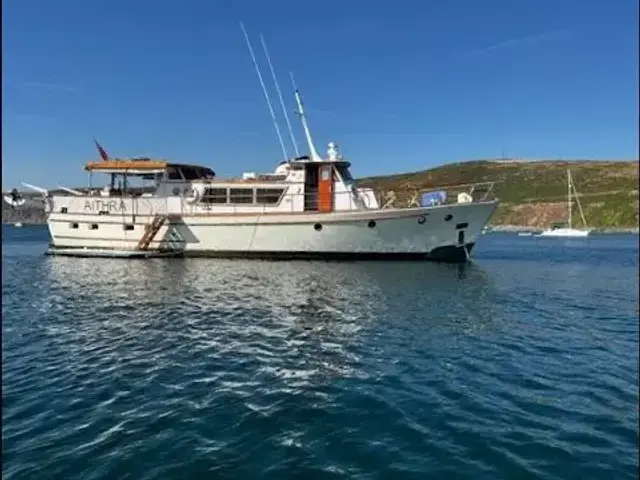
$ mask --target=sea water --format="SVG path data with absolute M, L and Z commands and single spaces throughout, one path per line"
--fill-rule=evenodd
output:
M 206 259 L 81 259 L 43 256 L 49 241 L 44 227 L 3 228 L 2 294 L 3 477 L 7 479 L 347 478 L 440 479 L 636 479 L 638 468 L 638 235 L 605 235 L 571 240 L 490 234 L 480 237 L 469 266 L 424 263 L 348 263 L 233 261 Z

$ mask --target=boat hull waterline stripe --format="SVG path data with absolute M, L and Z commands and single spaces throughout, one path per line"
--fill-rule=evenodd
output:
M 448 246 L 436 248 L 429 253 L 387 252 L 317 252 L 313 251 L 305 252 L 273 251 L 192 251 L 172 252 L 146 252 L 137 254 L 142 252 L 131 251 L 129 257 L 125 251 L 114 249 L 112 256 L 108 255 L 108 249 L 91 249 L 82 247 L 72 248 L 50 248 L 46 255 L 59 256 L 90 257 L 123 258 L 152 258 L 156 256 L 165 256 L 197 258 L 240 259 L 277 260 L 285 261 L 296 260 L 343 261 L 431 261 L 447 263 L 464 263 L 468 261 L 467 255 L 471 252 L 476 243 L 472 242 L 460 247 Z

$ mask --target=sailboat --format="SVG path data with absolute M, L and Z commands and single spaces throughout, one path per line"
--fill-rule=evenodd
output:
M 548 229 L 539 234 L 538 236 L 549 237 L 587 237 L 591 231 L 587 226 L 587 224 L 579 199 L 577 191 L 573 183 L 570 169 L 567 169 L 567 179 L 568 195 L 567 199 L 568 209 L 568 220 L 566 224 L 554 224 Z M 575 194 L 576 200 L 584 227 L 583 229 L 577 229 L 572 227 L 572 189 Z

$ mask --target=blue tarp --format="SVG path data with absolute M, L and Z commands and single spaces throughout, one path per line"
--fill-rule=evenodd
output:
M 426 206 L 432 206 L 436 205 L 445 204 L 447 199 L 447 194 L 443 191 L 437 191 L 435 192 L 430 192 L 422 194 L 421 199 L 421 206 L 425 207 Z

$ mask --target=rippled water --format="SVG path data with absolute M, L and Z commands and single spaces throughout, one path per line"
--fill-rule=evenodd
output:
M 467 267 L 422 263 L 249 262 L 200 259 L 164 259 L 141 261 L 44 257 L 48 236 L 43 228 L 3 228 L 2 280 L 3 350 L 3 477 L 72 479 L 283 478 L 636 479 L 638 464 L 638 236 L 604 236 L 569 241 L 486 234 L 474 250 L 474 263 Z

